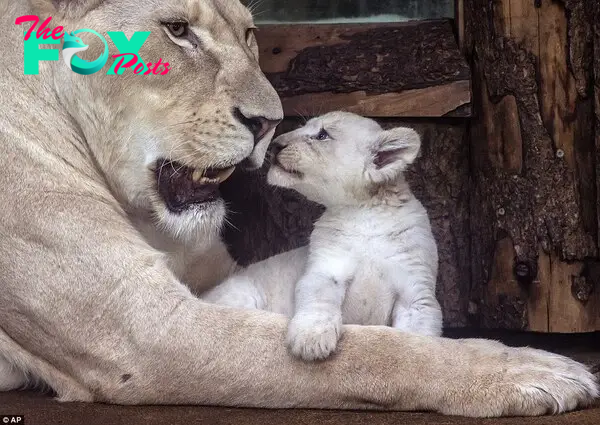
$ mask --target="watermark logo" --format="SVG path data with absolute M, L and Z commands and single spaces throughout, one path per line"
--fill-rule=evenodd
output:
M 102 69 L 108 60 L 108 44 L 104 38 L 94 30 L 85 29 L 81 30 L 75 31 L 70 34 L 66 33 L 64 35 L 64 42 L 62 51 L 63 59 L 67 66 L 74 72 L 84 75 L 89 75 L 97 72 Z M 105 47 L 103 52 L 99 58 L 91 62 L 83 60 L 76 56 L 77 53 L 87 50 L 90 47 L 75 35 L 83 32 L 89 32 L 99 37 L 102 41 Z
M 16 424 L 21 425 L 25 423 L 24 418 L 24 416 L 20 415 L 0 415 L 0 425 L 7 424 Z
M 81 75 L 90 75 L 98 72 L 105 66 L 109 59 L 109 47 L 106 39 L 99 33 L 91 29 L 81 29 L 67 33 L 61 25 L 51 30 L 47 27 L 53 18 L 49 17 L 38 27 L 40 17 L 33 15 L 25 15 L 16 19 L 15 24 L 21 25 L 27 22 L 33 22 L 32 26 L 24 35 L 24 75 L 39 75 L 39 61 L 59 61 L 59 50 L 51 48 L 42 48 L 41 45 L 48 44 L 60 44 L 63 39 L 62 53 L 63 61 L 70 70 Z M 132 69 L 135 75 L 166 75 L 170 70 L 170 64 L 159 59 L 156 63 L 146 63 L 139 55 L 140 49 L 149 36 L 150 32 L 135 32 L 129 40 L 122 31 L 106 33 L 120 53 L 111 56 L 115 61 L 108 71 L 106 75 L 122 75 L 126 69 Z M 85 51 L 89 48 L 78 35 L 85 32 L 93 34 L 101 40 L 104 46 L 104 50 L 98 58 L 92 61 L 87 61 L 77 57 L 78 53 Z

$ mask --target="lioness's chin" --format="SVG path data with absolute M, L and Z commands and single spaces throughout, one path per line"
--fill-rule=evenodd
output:
M 152 195 L 150 208 L 154 213 L 158 227 L 164 232 L 180 242 L 193 244 L 211 239 L 218 236 L 226 213 L 225 203 L 221 197 L 220 184 L 227 180 L 235 169 L 237 165 L 229 165 L 219 168 L 213 167 L 193 168 L 177 161 L 160 158 L 151 163 L 149 167 L 153 182 L 151 186 Z
M 192 205 L 180 212 L 174 212 L 161 203 L 155 203 L 155 214 L 160 228 L 175 239 L 187 244 L 194 244 L 201 241 L 205 242 L 219 237 L 220 231 L 226 215 L 226 209 L 225 202 L 220 198 L 205 203 Z

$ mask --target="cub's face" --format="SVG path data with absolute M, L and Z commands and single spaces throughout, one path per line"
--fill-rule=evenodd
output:
M 55 77 L 59 97 L 75 119 L 112 189 L 128 208 L 142 208 L 151 212 L 160 227 L 179 237 L 203 236 L 206 232 L 215 233 L 222 221 L 225 210 L 218 187 L 237 167 L 254 168 L 260 166 L 276 126 L 283 116 L 281 104 L 277 94 L 260 70 L 252 15 L 239 0 L 32 0 L 40 16 L 53 16 L 53 25 L 62 25 L 69 31 L 84 28 L 94 29 L 105 37 L 109 46 L 109 59 L 105 68 L 96 74 L 83 76 L 67 70 L 64 64 L 57 66 Z M 131 38 L 135 32 L 151 32 L 137 53 L 143 60 L 152 64 L 158 75 L 135 75 L 130 67 L 121 76 L 105 75 L 113 63 L 112 55 L 119 53 L 108 35 L 110 31 L 123 32 L 128 41 L 137 45 Z M 85 60 L 95 60 L 105 48 L 98 37 L 84 32 L 79 35 L 90 48 L 78 56 Z M 164 65 L 154 67 L 158 62 L 170 64 L 168 74 Z
M 402 127 L 384 131 L 376 121 L 353 114 L 342 112 L 333 112 L 311 120 L 303 127 L 279 137 L 274 141 L 273 152 L 273 164 L 267 175 L 268 182 L 273 185 L 294 189 L 309 199 L 327 206 L 351 204 L 368 200 L 381 185 L 392 184 L 416 157 L 420 147 L 420 138 L 414 130 Z

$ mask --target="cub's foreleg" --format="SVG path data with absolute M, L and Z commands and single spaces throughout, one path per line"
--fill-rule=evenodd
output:
M 312 254 L 308 262 L 307 272 L 301 277 L 296 286 L 295 295 L 295 313 L 289 324 L 287 338 L 287 343 L 291 353 L 305 360 L 314 360 L 326 358 L 334 351 L 341 335 L 342 317 L 342 306 L 349 281 L 354 271 L 353 260 L 341 255 L 337 256 L 325 255 L 321 258 Z
M 412 286 L 409 290 L 403 291 L 402 295 L 398 297 L 393 309 L 392 318 L 392 326 L 403 331 L 422 335 L 435 336 L 440 336 L 442 333 L 442 314 L 441 307 L 436 297 L 434 288 L 427 288 L 414 291 L 414 288 L 419 286 L 418 284 Z

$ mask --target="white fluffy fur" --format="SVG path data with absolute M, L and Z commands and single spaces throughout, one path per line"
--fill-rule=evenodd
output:
M 278 138 L 274 143 L 285 147 L 278 156 L 284 167 L 293 168 L 302 176 L 290 173 L 276 164 L 269 173 L 269 181 L 273 184 L 293 188 L 306 196 L 327 206 L 327 211 L 315 224 L 308 249 L 301 249 L 273 257 L 251 266 L 207 294 L 207 300 L 232 306 L 265 309 L 293 316 L 289 326 L 288 343 L 292 353 L 307 360 L 324 359 L 335 349 L 340 336 L 342 323 L 366 325 L 390 325 L 403 331 L 426 335 L 440 335 L 442 324 L 441 308 L 435 296 L 438 263 L 437 248 L 424 207 L 413 195 L 403 177 L 402 170 L 416 158 L 421 141 L 414 130 L 402 127 L 385 132 L 372 120 L 347 113 L 337 112 L 311 120 L 303 128 Z M 387 164 L 378 167 L 375 162 L 381 152 L 387 155 Z M 329 136 L 322 141 L 315 137 L 324 129 Z

